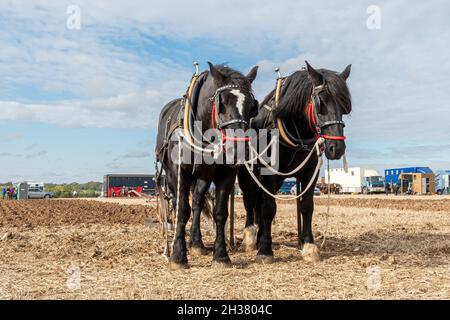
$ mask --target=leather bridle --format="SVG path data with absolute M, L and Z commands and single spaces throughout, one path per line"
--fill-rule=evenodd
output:
M 226 135 L 223 129 L 233 124 L 243 124 L 247 128 L 249 127 L 248 122 L 242 119 L 234 119 L 227 121 L 222 120 L 219 112 L 220 108 L 220 96 L 223 91 L 236 89 L 240 89 L 240 86 L 232 84 L 233 85 L 227 85 L 217 88 L 214 94 L 210 99 L 212 102 L 212 125 L 214 129 L 219 129 L 222 137 L 222 142 L 228 141 L 239 142 L 248 142 L 250 139 L 250 137 L 231 137 Z
M 334 140 L 343 141 L 347 138 L 344 136 L 334 136 L 322 134 L 322 129 L 332 125 L 341 125 L 345 128 L 345 123 L 341 120 L 321 121 L 318 115 L 318 110 L 320 110 L 320 106 L 321 100 L 319 94 L 324 91 L 330 94 L 327 86 L 324 82 L 324 84 L 317 86 L 313 87 L 310 101 L 306 108 L 306 112 L 310 129 L 313 131 L 317 140 L 321 137 L 327 140 Z

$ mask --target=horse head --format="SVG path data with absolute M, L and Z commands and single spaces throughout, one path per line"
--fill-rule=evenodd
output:
M 245 160 L 248 153 L 248 148 L 247 143 L 250 138 L 245 136 L 245 132 L 249 127 L 249 122 L 258 104 L 253 94 L 251 85 L 257 74 L 258 66 L 253 67 L 246 76 L 237 71 L 228 67 L 221 65 L 214 65 L 208 61 L 209 67 L 209 76 L 205 82 L 203 91 L 200 95 L 200 101 L 198 113 L 201 121 L 205 130 L 213 128 L 216 132 L 215 139 L 220 139 L 225 151 L 225 160 L 227 164 L 241 164 Z
M 325 139 L 325 153 L 326 157 L 332 160 L 341 158 L 344 154 L 346 149 L 344 131 L 345 124 L 342 119 L 344 114 L 349 114 L 352 109 L 350 92 L 347 86 L 346 81 L 350 74 L 351 68 L 350 64 L 340 73 L 324 69 L 316 70 L 306 61 L 308 77 L 312 83 L 311 99 L 305 111 L 309 121 L 310 125 L 315 126 L 316 134 Z

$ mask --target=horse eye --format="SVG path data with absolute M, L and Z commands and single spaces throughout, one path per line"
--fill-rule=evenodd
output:
M 315 105 L 316 111 L 317 113 L 322 114 L 323 110 L 324 110 L 322 98 L 321 100 L 320 96 L 316 96 L 318 97 L 315 97 Z
M 229 102 L 229 98 L 226 96 L 221 95 L 220 98 L 220 107 L 218 111 L 221 113 L 224 113 L 226 110 L 226 106 L 227 106 Z
M 326 115 L 328 112 L 327 108 L 328 96 L 320 96 L 320 94 L 318 98 L 319 102 L 319 107 L 317 112 L 322 115 Z
M 224 110 L 224 106 L 226 102 L 223 96 L 221 96 L 223 95 L 219 96 L 219 100 L 218 113 L 222 113 Z

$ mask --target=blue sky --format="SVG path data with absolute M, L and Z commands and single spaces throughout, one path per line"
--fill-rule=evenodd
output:
M 342 71 L 348 63 L 353 63 L 352 73 L 348 81 L 352 93 L 354 107 L 352 115 L 346 119 L 348 140 L 347 157 L 351 166 L 367 165 L 380 169 L 399 166 L 430 166 L 434 169 L 450 168 L 450 76 L 450 36 L 449 3 L 445 1 L 414 2 L 406 1 L 245 1 L 125 1 L 0 1 L 0 181 L 38 180 L 47 182 L 100 181 L 104 174 L 119 172 L 142 173 L 153 172 L 155 133 L 159 111 L 166 102 L 184 93 L 192 72 L 192 61 L 197 60 L 204 69 L 208 60 L 217 63 L 224 62 L 246 73 L 256 63 L 260 68 L 254 86 L 257 97 L 261 100 L 274 86 L 274 67 L 279 66 L 285 75 L 297 70 L 308 60 L 313 66 Z M 68 5 L 76 5 L 80 7 L 81 26 L 79 30 L 68 29 L 66 23 L 69 16 L 66 12 Z M 375 4 L 380 10 L 380 29 L 369 29 L 366 23 L 369 16 L 366 8 Z

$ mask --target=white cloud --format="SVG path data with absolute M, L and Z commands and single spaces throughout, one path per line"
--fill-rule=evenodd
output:
M 412 3 L 408 1 L 379 1 L 375 4 L 381 8 L 381 30 L 368 30 L 366 26 L 367 8 L 374 1 L 320 1 L 205 1 L 97 1 L 77 0 L 75 4 L 81 7 L 81 31 L 71 31 L 66 28 L 66 7 L 74 1 L 39 1 L 0 2 L 0 120 L 48 123 L 62 126 L 138 128 L 155 126 L 160 108 L 167 102 L 184 93 L 192 71 L 188 58 L 194 49 L 188 46 L 195 42 L 202 42 L 212 51 L 222 51 L 236 57 L 242 56 L 250 64 L 260 64 L 260 71 L 254 85 L 259 100 L 275 86 L 274 66 L 279 66 L 285 75 L 301 67 L 307 59 L 313 66 L 341 70 L 349 63 L 354 64 L 349 82 L 354 102 L 353 115 L 347 119 L 346 133 L 349 138 L 349 153 L 354 146 L 356 153 L 368 155 L 382 145 L 409 143 L 412 147 L 445 139 L 450 136 L 449 115 L 450 61 L 448 57 L 450 39 L 449 4 L 442 0 Z M 154 54 L 153 49 L 164 47 L 165 40 L 183 44 L 182 49 L 166 45 L 166 55 Z M 160 44 L 153 39 L 163 39 Z
M 15 133 L 2 133 L 4 134 L 0 134 L 0 143 L 18 141 L 16 140 L 21 140 L 25 137 L 24 136 L 23 134 Z
M 32 153 L 29 153 L 22 156 L 26 159 L 35 159 L 35 158 L 43 156 L 48 154 L 48 152 L 44 150 L 36 152 Z
M 108 98 L 98 98 L 86 101 L 64 101 L 44 104 L 9 102 L 0 102 L 0 120 L 25 121 L 47 123 L 67 127 L 86 127 L 109 128 L 140 128 L 144 127 L 155 126 L 155 114 L 157 116 L 159 109 L 164 103 L 164 97 L 158 92 L 154 90 L 148 90 L 143 92 L 126 94 Z
M 151 157 L 151 153 L 147 151 L 137 150 L 133 151 L 131 151 L 125 154 L 124 157 L 125 158 L 146 158 Z

